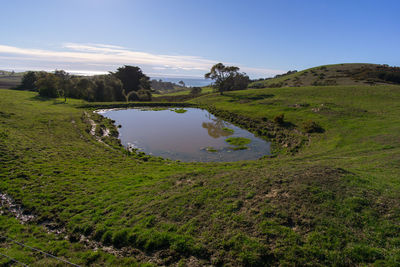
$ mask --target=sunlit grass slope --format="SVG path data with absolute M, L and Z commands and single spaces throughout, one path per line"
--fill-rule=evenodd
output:
M 181 163 L 136 157 L 98 142 L 86 132 L 87 126 L 82 119 L 84 110 L 76 107 L 83 102 L 68 100 L 66 105 L 60 101 L 47 100 L 36 97 L 35 93 L 5 90 L 0 90 L 0 191 L 11 196 L 28 211 L 36 216 L 34 221 L 22 227 L 7 211 L 1 215 L 0 233 L 49 250 L 56 255 L 74 259 L 81 265 L 108 263 L 134 265 L 133 257 L 140 262 L 169 265 L 174 264 L 223 264 L 255 266 L 270 265 L 345 265 L 384 264 L 396 266 L 400 253 L 400 86 L 330 86 L 249 90 L 206 95 L 191 101 L 252 118 L 266 118 L 270 120 L 283 113 L 285 119 L 301 131 L 302 122 L 309 120 L 319 123 L 325 132 L 309 134 L 309 141 L 294 155 L 281 154 L 276 157 L 253 161 L 230 163 Z M 88 257 L 90 250 L 77 240 L 82 235 L 125 252 L 118 258 L 103 253 L 99 256 Z M 39 263 L 43 259 L 36 254 L 17 251 L 15 246 L 3 240 L 0 247 L 0 252 L 29 263 Z M 65 234 L 58 236 L 46 234 L 40 223 L 50 221 L 58 228 L 65 228 Z M 45 244 L 45 240 L 55 240 L 55 250 Z
M 283 75 L 279 77 L 260 81 L 255 81 L 248 86 L 252 88 L 275 87 L 286 87 L 315 86 L 342 85 L 364 85 L 372 83 L 370 82 L 381 83 L 375 79 L 371 79 L 364 73 L 367 69 L 374 72 L 380 68 L 385 68 L 384 66 L 375 64 L 359 63 L 346 63 L 344 64 L 338 64 L 326 65 L 310 68 L 286 75 Z

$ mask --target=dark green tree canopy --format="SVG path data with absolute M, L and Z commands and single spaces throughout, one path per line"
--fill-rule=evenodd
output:
M 54 73 L 42 72 L 27 72 L 24 76 L 21 85 L 16 89 L 27 90 L 34 90 L 38 91 L 40 96 L 54 98 L 59 97 L 63 97 L 66 103 L 67 97 L 84 99 L 88 101 L 129 101 L 133 100 L 138 101 L 150 101 L 152 91 L 149 77 L 142 73 L 139 67 L 125 66 L 118 69 L 117 73 L 112 73 L 105 75 L 87 76 L 89 77 L 72 75 L 63 70 L 55 70 Z
M 150 90 L 150 88 L 149 77 L 142 73 L 142 70 L 138 67 L 125 65 L 125 66 L 118 68 L 116 72 L 111 74 L 116 76 L 119 80 L 120 79 L 123 85 L 123 88 L 127 94 L 132 91 L 138 92 L 141 89 Z
M 205 74 L 205 78 L 214 80 L 214 86 L 222 95 L 224 91 L 241 90 L 246 88 L 250 81 L 249 77 L 244 73 L 239 73 L 239 67 L 233 66 L 226 66 L 222 63 L 218 63 L 211 68 L 210 72 Z
M 36 83 L 35 83 L 38 89 L 39 95 L 45 97 L 55 98 L 59 96 L 59 91 L 57 90 L 58 80 L 58 79 L 56 75 L 52 73 L 40 72 L 37 79 Z
M 202 92 L 202 88 L 200 87 L 192 87 L 190 93 L 190 94 L 195 95 L 197 95 L 201 93 Z
M 36 83 L 35 85 L 37 78 L 36 73 L 32 71 L 27 71 L 23 76 L 21 83 L 17 88 L 17 89 L 22 90 L 26 90 L 35 91 L 37 90 Z

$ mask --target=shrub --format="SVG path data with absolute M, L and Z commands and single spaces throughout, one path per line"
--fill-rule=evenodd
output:
M 202 92 L 202 88 L 200 87 L 193 87 L 190 92 L 191 95 L 197 95 L 201 93 Z
M 320 132 L 320 133 L 324 131 L 322 127 L 314 121 L 308 120 L 309 121 L 305 121 L 302 126 L 304 131 L 307 133 Z

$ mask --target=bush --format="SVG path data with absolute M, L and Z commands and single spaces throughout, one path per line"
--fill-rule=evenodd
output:
M 142 90 L 137 91 L 137 97 L 138 97 L 140 101 L 151 101 L 152 99 L 151 92 L 148 90 L 140 89 Z
M 284 114 L 281 114 L 274 117 L 274 122 L 278 124 L 283 124 L 284 122 Z
M 302 126 L 303 130 L 307 133 L 319 132 L 320 133 L 324 131 L 322 127 L 314 121 L 308 120 L 309 121 L 305 121 Z
M 202 92 L 202 88 L 200 87 L 193 87 L 190 92 L 191 95 L 197 95 L 201 93 Z

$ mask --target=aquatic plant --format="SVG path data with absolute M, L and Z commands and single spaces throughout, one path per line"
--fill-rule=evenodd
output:
M 179 109 L 173 109 L 171 110 L 177 113 L 184 113 L 188 111 L 185 109 L 181 108 Z
M 223 127 L 222 130 L 226 131 L 224 132 L 234 133 L 234 130 L 230 128 L 226 127 Z
M 251 141 L 251 139 L 242 137 L 231 137 L 224 140 L 231 145 L 238 146 L 244 146 L 250 143 Z

